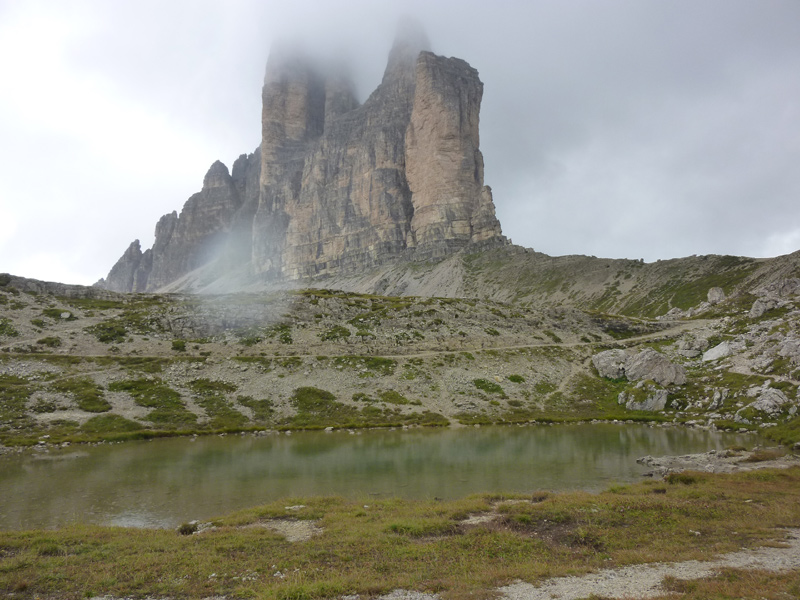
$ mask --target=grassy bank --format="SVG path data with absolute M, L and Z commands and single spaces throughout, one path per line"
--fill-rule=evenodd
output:
M 775 527 L 800 526 L 800 468 L 724 475 L 685 473 L 667 479 L 611 488 L 603 493 L 536 494 L 524 496 L 482 495 L 454 501 L 346 500 L 338 498 L 289 499 L 213 520 L 215 528 L 192 536 L 173 531 L 76 526 L 54 531 L 0 532 L 0 592 L 19 598 L 81 598 L 93 595 L 199 597 L 225 595 L 230 598 L 270 598 L 292 600 L 335 597 L 346 593 L 375 594 L 399 588 L 442 593 L 445 598 L 485 597 L 488 590 L 517 579 L 528 581 L 642 562 L 698 559 L 766 543 L 780 536 Z M 795 597 L 800 585 L 798 575 L 747 575 L 731 572 L 715 580 L 700 583 L 670 582 L 670 586 L 688 592 L 688 598 L 732 598 L 758 592 L 765 597 Z M 306 541 L 291 542 L 267 526 L 277 523 L 312 523 L 322 531 Z M 734 587 L 738 595 L 725 595 Z

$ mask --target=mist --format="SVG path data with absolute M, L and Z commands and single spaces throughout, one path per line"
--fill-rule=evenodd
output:
M 180 207 L 200 187 L 206 170 L 217 158 L 230 167 L 239 154 L 252 151 L 260 142 L 261 88 L 270 47 L 280 40 L 293 40 L 319 59 L 348 67 L 361 102 L 379 84 L 398 21 L 406 14 L 422 21 L 435 53 L 462 58 L 478 69 L 485 88 L 480 119 L 486 183 L 491 186 L 503 232 L 517 244 L 553 255 L 578 254 L 651 260 L 705 253 L 772 256 L 800 249 L 800 108 L 800 4 L 793 0 L 713 0 L 646 3 L 630 0 L 547 2 L 476 2 L 302 1 L 291 4 L 251 0 L 114 3 L 80 0 L 67 6 L 53 1 L 0 4 L 0 74 L 6 84 L 0 107 L 0 270 L 28 277 L 89 284 L 104 276 L 134 238 L 150 248 L 157 218 Z

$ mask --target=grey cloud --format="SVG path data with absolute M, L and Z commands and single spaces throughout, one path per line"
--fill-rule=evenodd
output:
M 136 3 L 83 2 L 80 6 L 97 14 L 103 26 L 84 39 L 73 58 L 78 65 L 107 79 L 119 92 L 171 122 L 199 133 L 219 150 L 198 168 L 196 181 L 169 182 L 148 178 L 147 156 L 141 156 L 141 181 L 127 183 L 121 203 L 159 189 L 199 189 L 206 167 L 217 157 L 230 166 L 237 153 L 253 151 L 259 140 L 260 89 L 269 47 L 278 38 L 300 38 L 312 53 L 348 59 L 362 100 L 379 82 L 399 15 L 416 15 L 427 28 L 434 52 L 463 58 L 478 69 L 485 84 L 481 134 L 487 176 L 504 230 L 515 242 L 551 254 L 578 253 L 652 260 L 698 253 L 765 254 L 800 240 L 799 175 L 800 151 L 800 4 L 794 0 L 680 0 L 656 3 L 638 0 L 476 1 L 303 0 L 295 2 L 244 0 L 223 3 L 211 0 L 163 2 L 144 0 Z M 145 217 L 115 224 L 115 247 L 106 238 L 93 249 L 89 280 L 103 274 L 134 237 L 146 244 L 158 215 L 179 208 L 189 194 L 179 197 L 160 195 Z M 97 197 L 113 203 L 108 190 L 96 190 Z M 65 174 L 65 186 L 86 186 Z

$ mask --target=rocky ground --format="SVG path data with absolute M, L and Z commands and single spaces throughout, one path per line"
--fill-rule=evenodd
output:
M 792 571 L 800 568 L 800 530 L 792 529 L 784 531 L 785 542 L 781 547 L 761 548 L 753 550 L 747 549 L 721 556 L 713 560 L 637 565 L 616 569 L 605 570 L 580 577 L 567 577 L 548 580 L 541 585 L 519 583 L 500 588 L 501 597 L 511 600 L 576 600 L 593 597 L 612 599 L 636 598 L 640 599 L 669 596 L 673 590 L 663 584 L 668 581 L 685 581 L 711 577 L 723 569 L 737 569 L 779 572 Z
M 524 304 L 452 298 L 389 297 L 321 290 L 214 296 L 150 295 L 78 297 L 48 293 L 19 279 L 0 287 L 0 390 L 5 401 L 0 412 L 0 435 L 7 445 L 35 437 L 44 442 L 117 432 L 156 431 L 207 431 L 268 428 L 478 423 L 600 418 L 669 420 L 696 426 L 768 431 L 772 427 L 790 440 L 795 428 L 800 378 L 800 337 L 797 301 L 800 280 L 790 279 L 728 299 L 720 288 L 711 288 L 707 300 L 687 311 L 674 310 L 664 319 L 643 319 L 563 307 L 538 308 Z

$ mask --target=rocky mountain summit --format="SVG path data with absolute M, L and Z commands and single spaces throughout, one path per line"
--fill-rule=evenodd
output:
M 202 266 L 209 281 L 234 272 L 247 281 L 290 281 L 343 273 L 358 273 L 400 257 L 418 260 L 440 259 L 468 246 L 505 245 L 489 186 L 484 185 L 483 158 L 479 148 L 479 115 L 483 86 L 476 70 L 461 59 L 438 56 L 428 50 L 428 40 L 418 27 L 406 26 L 393 46 L 381 84 L 362 105 L 356 100 L 352 83 L 336 69 L 324 69 L 293 47 L 274 47 L 268 61 L 263 89 L 262 143 L 254 153 L 238 157 L 230 171 L 219 161 L 208 170 L 201 191 L 189 198 L 181 211 L 164 215 L 157 224 L 154 246 L 142 252 L 138 239 L 132 243 L 99 286 L 112 291 L 135 292 L 160 290 Z

